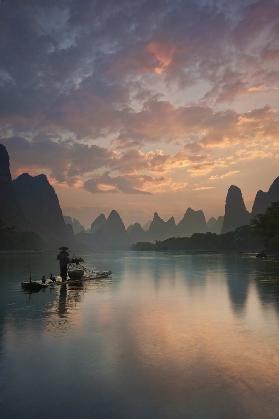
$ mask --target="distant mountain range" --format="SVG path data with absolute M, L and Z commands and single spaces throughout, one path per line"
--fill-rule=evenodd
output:
M 80 244 L 89 248 L 125 248 L 137 242 L 147 242 L 162 241 L 172 237 L 189 237 L 196 233 L 204 233 L 208 232 L 218 234 L 223 234 L 234 231 L 237 228 L 249 224 L 251 219 L 257 215 L 265 212 L 268 207 L 274 202 L 279 201 L 279 176 L 273 183 L 267 192 L 260 191 L 257 193 L 252 212 L 251 213 L 247 210 L 243 199 L 241 190 L 236 186 L 232 185 L 228 191 L 225 204 L 225 215 L 217 218 L 212 217 L 206 222 L 204 212 L 200 210 L 187 209 L 182 219 L 176 224 L 174 216 L 165 221 L 155 211 L 152 221 L 146 224 L 145 228 L 138 223 L 132 224 L 126 229 L 120 216 L 114 209 L 106 220 L 105 214 L 100 214 L 92 223 L 90 231 L 81 233 L 77 238 Z
M 273 202 L 279 201 L 279 177 L 274 181 L 267 192 L 258 191 L 250 214 L 247 210 L 240 189 L 233 185 L 229 188 L 226 199 L 224 217 L 211 218 L 206 222 L 204 212 L 200 210 L 187 209 L 182 219 L 176 224 L 174 216 L 165 221 L 155 212 L 152 220 L 143 227 L 138 223 L 134 223 L 126 228 L 118 212 L 113 209 L 107 219 L 102 213 L 92 222 L 90 230 L 86 231 L 77 219 L 67 216 L 63 216 L 57 195 L 45 175 L 34 176 L 24 173 L 12 181 L 10 170 L 9 156 L 5 147 L 0 144 L 0 220 L 8 225 L 13 226 L 19 231 L 30 231 L 38 234 L 47 242 L 55 246 L 65 244 L 72 245 L 74 240 L 74 234 L 78 245 L 89 249 L 108 248 L 128 248 L 132 243 L 147 241 L 161 241 L 171 237 L 189 237 L 196 233 L 204 233 L 209 232 L 218 234 L 233 231 L 240 226 L 248 224 L 253 217 L 264 212 Z
M 107 219 L 104 214 L 101 214 L 92 222 L 90 231 L 80 233 L 77 237 L 79 244 L 88 248 L 125 248 L 136 242 L 143 241 L 149 241 L 164 240 L 170 237 L 181 236 L 190 236 L 196 232 L 204 233 L 210 231 L 220 233 L 222 228 L 221 217 L 217 220 L 212 218 L 208 226 L 207 225 L 203 211 L 195 211 L 189 208 L 182 219 L 176 226 L 174 216 L 165 221 L 155 212 L 152 220 L 146 230 L 138 223 L 134 223 L 126 228 L 119 214 L 113 209 Z
M 74 235 L 78 234 L 84 231 L 86 231 L 85 230 L 84 226 L 80 223 L 78 219 L 70 217 L 71 216 L 63 216 L 65 224 L 69 226 L 72 230 Z

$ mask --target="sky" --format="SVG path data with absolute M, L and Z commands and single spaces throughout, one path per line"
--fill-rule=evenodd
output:
M 126 223 L 149 220 L 156 210 L 164 218 L 174 215 L 178 221 L 187 208 L 203 209 L 207 217 L 223 215 L 226 192 L 231 183 L 240 186 L 249 210 L 258 189 L 266 190 L 279 173 L 279 0 L 116 0 L 1 0 L 0 6 L 0 142 L 6 145 L 10 154 L 13 177 L 25 171 L 34 174 L 45 173 L 57 192 L 64 214 L 78 217 L 87 226 L 99 212 L 109 213 L 112 208 L 118 210 Z

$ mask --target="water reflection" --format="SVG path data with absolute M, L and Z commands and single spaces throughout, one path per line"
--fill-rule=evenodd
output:
M 262 261 L 256 274 L 255 278 L 255 282 L 259 297 L 263 307 L 269 309 L 274 308 L 279 317 L 279 262 L 270 262 Z
M 183 281 L 185 286 L 190 289 L 199 288 L 203 288 L 206 284 L 207 274 L 210 264 L 210 257 L 204 255 L 190 256 L 186 257 L 182 254 L 155 253 L 151 252 L 143 256 L 139 253 L 131 252 L 127 258 L 123 277 L 130 281 L 143 281 L 147 280 L 149 284 L 152 282 L 158 291 L 166 285 L 175 288 L 177 282 Z
M 251 264 L 249 259 L 241 258 L 238 256 L 224 256 L 224 262 L 225 274 L 227 279 L 227 283 L 230 301 L 233 309 L 236 314 L 241 316 L 245 314 L 245 310 L 249 291 L 250 282 L 254 275 L 254 271 L 255 267 Z
M 60 318 L 66 317 L 65 316 L 67 312 L 67 286 L 66 284 L 62 284 L 60 288 L 58 304 L 58 313 Z
M 159 418 L 228 419 L 243 418 L 248 419 L 277 418 L 279 405 L 279 359 L 278 348 L 279 266 L 247 257 L 142 253 L 120 253 L 114 254 L 87 255 L 86 260 L 102 269 L 112 268 L 113 278 L 89 282 L 80 287 L 63 286 L 48 289 L 30 297 L 21 292 L 19 284 L 23 274 L 22 259 L 12 258 L 0 265 L 0 297 L 1 301 L 0 334 L 1 353 L 0 360 L 0 405 L 6 419 L 19 417 L 23 419 L 74 418 L 118 418 L 125 419 Z M 49 271 L 50 259 L 42 257 L 33 263 L 37 276 Z

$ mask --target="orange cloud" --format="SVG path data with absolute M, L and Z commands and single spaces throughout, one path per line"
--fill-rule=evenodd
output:
M 154 41 L 147 44 L 146 50 L 155 58 L 156 64 L 154 68 L 153 69 L 154 73 L 160 75 L 164 73 L 166 71 L 173 61 L 173 59 L 174 55 L 177 50 L 177 49 L 174 44 L 155 42 Z
M 279 118 L 279 111 L 266 106 L 246 113 L 238 113 L 234 111 L 222 111 L 214 112 L 211 108 L 204 106 L 175 107 L 166 101 L 151 100 L 138 112 L 130 110 L 125 116 L 120 112 L 117 126 L 121 127 L 119 135 L 132 140 L 131 146 L 126 149 L 115 148 L 115 142 L 110 148 L 74 142 L 70 140 L 62 142 L 52 140 L 28 141 L 22 138 L 10 138 L 3 142 L 7 144 L 14 163 L 13 170 L 14 175 L 26 170 L 34 174 L 43 172 L 48 174 L 53 185 L 68 185 L 77 189 L 85 189 L 95 193 L 120 192 L 130 194 L 157 193 L 183 190 L 190 179 L 208 176 L 209 181 L 218 181 L 243 172 L 243 162 L 268 159 L 274 160 L 279 158 L 278 126 Z M 157 142 L 159 149 L 149 148 Z
M 214 175 L 210 176 L 209 180 L 216 180 L 220 179 L 220 180 L 225 178 L 228 177 L 233 176 L 240 173 L 240 171 L 238 170 L 232 170 L 234 171 L 230 171 L 223 174 L 218 175 Z

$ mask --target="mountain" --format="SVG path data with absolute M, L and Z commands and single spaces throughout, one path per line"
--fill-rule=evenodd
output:
M 125 234 L 126 231 L 125 226 L 120 216 L 116 210 L 112 210 L 107 219 L 106 222 L 102 228 L 102 231 L 107 230 L 108 230 L 111 235 L 116 236 L 123 234 Z
M 106 218 L 104 214 L 102 213 L 92 222 L 90 231 L 91 231 L 92 234 L 96 233 L 98 230 L 104 226 L 106 222 Z
M 209 232 L 217 234 L 221 234 L 222 229 L 224 220 L 224 218 L 223 216 L 219 216 L 217 219 L 213 217 L 208 220 L 207 223 L 207 232 Z
M 152 222 L 152 220 L 148 220 L 143 226 L 144 231 L 148 231 Z
M 99 249 L 125 249 L 129 247 L 129 241 L 126 229 L 124 224 L 120 216 L 116 210 L 112 210 L 110 214 L 107 219 L 104 214 L 99 215 L 93 222 L 90 230 L 86 232 L 82 232 L 76 236 L 77 241 L 79 246 L 82 248 L 98 250 Z
M 0 144 L 0 178 L 1 184 L 5 182 L 11 182 L 12 178 L 11 177 L 10 168 L 10 164 L 9 155 L 4 145 Z
M 272 184 L 267 192 L 263 192 L 262 190 L 259 190 L 256 195 L 256 196 L 252 210 L 252 216 L 255 216 L 259 214 L 264 214 L 269 207 L 270 207 L 273 202 L 278 202 L 279 200 L 279 177 L 277 177 Z
M 44 239 L 46 239 L 53 244 L 69 244 L 72 238 L 71 230 L 65 224 L 59 202 L 54 190 L 48 181 L 45 175 L 33 177 L 27 174 L 23 174 L 13 181 L 11 176 L 9 156 L 5 146 L 0 144 L 0 220 L 7 225 L 14 226 L 17 231 L 32 232 L 39 234 Z
M 184 215 L 184 216 L 177 226 L 177 232 L 178 236 L 190 236 L 195 233 L 205 233 L 207 229 L 205 216 L 202 210 L 198 210 L 196 211 L 190 208 L 188 208 Z
M 223 226 L 222 233 L 226 233 L 232 231 L 241 226 L 249 224 L 250 220 L 250 214 L 247 210 L 244 203 L 241 190 L 236 186 L 232 185 L 229 189 L 227 194 L 225 208 L 225 213 Z
M 17 199 L 20 206 L 27 221 L 31 231 L 38 233 L 50 243 L 57 245 L 69 245 L 73 239 L 71 231 L 65 223 L 58 199 L 53 187 L 49 183 L 47 177 L 44 175 L 32 176 L 26 173 L 24 173 L 14 180 L 13 184 Z
M 217 220 L 215 217 L 211 217 L 207 222 L 207 232 L 215 233 L 216 226 Z
M 93 241 L 96 246 L 102 248 L 107 248 L 111 249 L 115 248 L 117 249 L 126 248 L 128 245 L 128 239 L 126 229 L 124 224 L 120 216 L 116 210 L 112 210 L 104 225 L 98 229 L 96 233 L 92 235 Z
M 175 235 L 176 226 L 174 218 L 172 217 L 168 220 L 166 222 L 159 216 L 157 212 L 155 212 L 151 223 L 148 230 L 148 236 L 150 240 L 163 240 L 168 237 Z
M 167 237 L 171 237 L 175 235 L 176 233 L 176 225 L 174 217 L 172 216 L 166 221 L 165 225 L 165 229 L 166 235 Z
M 85 230 L 81 223 L 80 223 L 78 219 L 70 217 L 71 216 L 63 216 L 64 220 L 66 224 L 71 226 L 73 231 L 73 234 L 78 234 L 84 231 Z
M 7 224 L 7 225 L 14 226 L 18 229 L 23 230 L 28 227 L 23 212 L 20 207 L 19 204 L 14 187 L 10 171 L 10 162 L 8 153 L 4 145 L 0 144 L 0 204 L 0 220 Z
M 64 223 L 65 221 L 66 225 L 72 225 L 72 217 L 64 215 L 63 217 L 64 219 Z
M 159 216 L 157 212 L 155 212 L 152 220 L 148 230 L 148 236 L 149 236 L 151 240 L 161 240 L 164 235 L 164 231 L 165 223 L 163 219 Z
M 134 223 L 127 228 L 127 234 L 129 242 L 129 243 L 133 244 L 139 242 L 145 241 L 146 239 L 146 233 L 143 229 L 141 225 L 138 223 Z
M 85 230 L 84 226 L 81 224 L 77 218 L 72 218 L 72 225 L 74 234 L 78 234 L 83 231 Z

